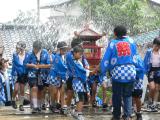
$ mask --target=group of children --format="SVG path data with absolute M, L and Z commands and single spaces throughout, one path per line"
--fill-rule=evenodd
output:
M 47 50 L 43 48 L 42 42 L 38 40 L 33 42 L 33 50 L 29 52 L 25 52 L 26 46 L 24 41 L 19 41 L 16 46 L 16 50 L 13 54 L 12 66 L 12 70 L 11 75 L 14 82 L 14 90 L 12 95 L 9 95 L 12 97 L 6 97 L 4 92 L 5 82 L 8 78 L 6 78 L 6 70 L 8 67 L 8 61 L 2 58 L 0 62 L 0 105 L 3 105 L 7 99 L 12 99 L 12 104 L 13 108 L 17 109 L 16 98 L 19 91 L 19 98 L 20 102 L 19 109 L 20 111 L 24 111 L 23 103 L 25 98 L 24 94 L 25 88 L 26 83 L 28 83 L 30 88 L 30 102 L 32 110 L 32 113 L 36 113 L 46 109 L 45 102 L 45 97 L 46 89 L 48 89 L 50 97 L 50 107 L 49 107 L 52 112 L 60 112 L 64 114 L 70 110 L 73 97 L 75 98 L 76 107 L 74 112 L 72 112 L 73 116 L 79 120 L 83 120 L 84 118 L 82 114 L 83 108 L 84 103 L 91 103 L 93 107 L 96 106 L 96 101 L 97 87 L 98 83 L 102 86 L 103 94 L 103 108 L 107 108 L 106 97 L 107 80 L 108 75 L 105 73 L 109 72 L 108 73 L 112 82 L 112 92 L 113 120 L 120 120 L 121 116 L 121 107 L 123 107 L 123 113 L 122 118 L 125 120 L 131 120 L 132 108 L 133 104 L 137 105 L 136 106 L 136 112 L 137 120 L 142 120 L 141 109 L 141 101 L 143 85 L 143 78 L 145 73 L 147 74 L 148 78 L 150 94 L 148 108 L 155 112 L 158 109 L 157 104 L 159 94 L 160 74 L 160 38 L 155 38 L 153 42 L 153 48 L 148 49 L 143 62 L 142 58 L 138 54 L 137 50 L 136 45 L 133 40 L 126 36 L 127 32 L 126 28 L 123 26 L 117 26 L 114 30 L 115 39 L 111 40 L 102 59 L 98 68 L 91 71 L 88 63 L 83 52 L 82 42 L 84 42 L 79 38 L 74 38 L 71 43 L 71 49 L 69 49 L 69 45 L 64 41 L 58 42 L 57 46 L 57 50 L 54 54 L 50 49 Z
M 35 41 L 33 44 L 33 50 L 30 52 L 25 52 L 26 44 L 21 41 L 17 43 L 16 47 L 16 51 L 13 55 L 12 70 L 12 77 L 14 80 L 14 90 L 12 100 L 12 104 L 13 108 L 17 108 L 15 100 L 19 89 L 20 91 L 20 97 L 19 95 L 20 101 L 19 110 L 24 111 L 23 105 L 24 99 L 24 87 L 27 82 L 30 87 L 30 98 L 32 110 L 32 113 L 36 113 L 41 111 L 42 109 L 45 110 L 45 91 L 48 87 L 50 98 L 51 96 L 50 103 L 50 110 L 54 112 L 61 111 L 59 112 L 63 113 L 67 112 L 70 107 L 73 96 L 75 97 L 76 103 L 76 109 L 74 113 L 76 118 L 83 119 L 82 112 L 84 102 L 86 102 L 89 95 L 89 88 L 87 83 L 88 77 L 91 72 L 89 70 L 89 65 L 83 53 L 83 49 L 81 45 L 82 41 L 78 38 L 74 38 L 71 44 L 72 49 L 70 51 L 66 42 L 62 41 L 57 43 L 57 49 L 56 53 L 53 53 L 48 50 L 42 48 L 42 41 Z M 67 92 L 64 91 L 67 90 Z

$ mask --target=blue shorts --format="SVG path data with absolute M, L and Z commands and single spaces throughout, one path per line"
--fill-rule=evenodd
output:
M 160 70 L 155 70 L 157 71 L 150 71 L 148 74 L 148 82 L 152 82 L 153 80 L 156 84 L 160 84 Z
M 38 78 L 30 78 L 28 81 L 29 85 L 31 88 L 34 87 L 38 87 L 39 90 L 41 90 L 45 87 L 46 87 L 50 86 L 46 83 L 47 82 L 43 80 L 39 81 L 38 82 Z
M 27 74 L 22 74 L 24 75 L 18 75 L 17 78 L 16 83 L 26 84 L 28 80 Z
M 73 90 L 72 84 L 73 78 L 74 77 L 69 77 L 67 81 L 66 82 L 67 86 L 67 90 Z

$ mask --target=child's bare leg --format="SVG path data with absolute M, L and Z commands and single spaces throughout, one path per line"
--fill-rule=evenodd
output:
M 153 81 L 149 83 L 149 91 L 150 89 L 149 94 L 149 102 L 153 102 L 153 101 L 155 94 L 155 82 Z
M 134 97 L 133 99 L 136 106 L 136 112 L 140 112 L 141 110 L 142 102 L 141 104 L 141 99 L 138 97 Z
M 91 98 L 91 102 L 93 105 L 96 100 L 97 88 L 97 83 L 94 82 L 92 86 L 92 93 Z
M 64 93 L 64 85 L 62 85 L 62 87 L 60 89 L 60 94 L 61 106 L 63 108 L 65 104 Z
M 70 106 L 72 101 L 73 95 L 73 93 L 74 95 L 73 90 L 67 90 L 67 98 L 66 102 L 67 106 Z
M 107 90 L 107 86 L 105 82 L 102 84 L 103 99 L 103 104 L 108 104 L 106 103 L 107 101 L 107 95 L 106 94 Z
M 12 100 L 15 101 L 16 96 L 18 93 L 19 87 L 19 83 L 15 83 L 14 89 L 13 96 Z
M 56 89 L 56 86 L 55 88 L 52 84 L 50 87 L 50 91 L 51 101 L 51 105 L 52 107 L 55 103 L 57 99 L 57 94 L 55 93 L 59 90 Z
M 43 91 L 44 89 L 39 90 L 38 88 L 38 107 L 41 108 L 43 97 Z
M 76 111 L 78 112 L 82 112 L 83 108 L 83 106 L 84 102 L 80 101 L 76 104 Z
M 53 99 L 53 89 L 51 84 L 49 87 L 49 89 L 50 101 L 50 105 L 52 105 Z
M 159 84 L 155 84 L 155 91 L 153 103 L 155 106 L 157 104 L 159 95 L 160 85 Z
M 60 103 L 61 95 L 60 89 L 58 87 L 57 94 L 57 103 Z
M 33 108 L 37 108 L 38 106 L 37 102 L 38 94 L 38 87 L 37 86 L 33 86 L 31 89 L 31 97 L 33 105 Z
M 58 88 L 54 86 L 53 87 L 53 101 L 56 102 L 57 102 L 57 98 Z

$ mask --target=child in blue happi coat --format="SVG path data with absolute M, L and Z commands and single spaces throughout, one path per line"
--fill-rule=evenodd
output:
M 16 101 L 15 99 L 17 95 L 19 90 L 20 90 L 20 104 L 19 109 L 20 111 L 24 111 L 23 105 L 24 99 L 24 88 L 27 82 L 27 72 L 26 68 L 24 64 L 24 62 L 26 59 L 28 55 L 29 54 L 25 51 L 26 45 L 27 44 L 23 41 L 19 41 L 19 43 L 18 41 L 16 47 L 16 51 L 17 52 L 13 53 L 12 66 L 12 77 L 14 80 L 15 85 L 14 86 L 13 98 L 12 102 L 12 106 L 15 110 L 17 107 L 15 100 Z
M 141 99 L 143 91 L 143 85 L 144 71 L 144 65 L 143 61 L 139 55 L 137 55 L 137 59 L 136 62 L 137 60 L 136 71 L 136 81 L 134 83 L 134 89 L 132 93 L 133 101 L 136 107 L 135 111 L 136 113 L 137 120 L 142 120 L 141 110 L 142 102 L 141 104 Z
M 81 46 L 83 42 L 80 38 L 74 38 L 71 43 L 71 49 L 68 53 L 67 51 L 66 57 L 66 61 L 68 70 L 68 75 L 69 77 L 66 82 L 67 88 L 67 100 L 66 102 L 68 107 L 70 107 L 73 96 L 73 92 L 74 94 L 72 84 L 74 72 L 74 63 L 73 59 L 74 59 L 73 51 L 74 47 L 79 46 L 77 45 Z M 82 63 L 84 68 L 89 69 L 89 63 L 87 61 L 85 56 L 83 55 L 85 54 L 83 54 L 80 60 Z
M 67 46 L 66 42 L 62 41 L 63 42 L 59 42 L 57 46 L 58 51 L 54 56 L 51 69 L 50 68 L 50 73 L 48 78 L 50 82 L 52 95 L 51 96 L 52 104 L 51 102 L 52 106 L 51 104 L 52 109 L 51 109 L 54 113 L 57 108 L 58 103 L 59 104 L 61 104 L 61 112 L 65 112 L 64 111 L 66 107 L 65 106 L 64 93 L 65 93 L 64 89 L 64 85 L 66 81 L 67 77 L 67 68 L 65 60 L 65 54 L 68 46 Z M 58 95 L 60 92 L 60 103 L 59 103 L 58 99 Z
M 27 68 L 28 72 L 28 79 L 29 85 L 31 89 L 31 99 L 33 106 L 33 108 L 32 113 L 36 113 L 40 111 L 42 107 L 43 103 L 44 105 L 43 94 L 46 81 L 47 83 L 48 72 L 48 68 L 50 68 L 50 61 L 48 61 L 49 59 L 49 55 L 46 49 L 42 49 L 42 42 L 37 40 L 33 42 L 33 49 L 29 54 L 26 60 L 25 59 L 25 64 Z
M 114 30 L 115 39 L 111 40 L 102 59 L 100 64 L 100 68 L 102 76 L 105 76 L 107 71 L 108 71 L 111 73 L 112 85 L 112 90 L 113 96 L 112 94 L 113 112 L 113 119 L 118 120 L 119 120 L 121 115 L 121 111 L 122 101 L 124 102 L 124 107 L 123 105 L 124 111 L 124 119 L 131 119 L 132 109 L 132 91 L 134 82 L 136 79 L 136 70 L 135 65 L 136 59 L 135 59 L 137 52 L 137 50 L 136 45 L 132 39 L 127 36 L 127 29 L 123 26 L 120 25 L 115 27 Z
M 52 93 L 50 85 L 50 82 L 48 78 L 50 72 L 50 68 L 49 68 L 45 71 L 47 71 L 46 75 L 47 73 L 47 81 L 46 81 L 44 86 L 43 101 L 42 110 L 46 110 L 46 105 L 49 104 L 50 106 L 50 96 L 53 95 L 49 93 Z M 54 45 L 53 47 L 52 44 L 48 44 L 46 47 L 47 50 L 49 55 L 48 60 L 47 64 L 48 63 L 50 62 L 50 64 L 53 64 L 54 55 L 55 55 L 53 52 Z
M 86 99 L 87 95 L 87 90 L 86 86 L 87 78 L 89 75 L 89 71 L 85 68 L 83 66 L 82 62 L 80 60 L 83 54 L 83 50 L 82 46 L 79 45 L 73 48 L 73 60 L 74 64 L 73 68 L 72 72 L 73 70 L 73 78 L 72 85 L 76 100 L 76 111 L 74 115 L 75 117 L 79 119 L 83 119 L 82 111 L 83 109 L 83 105 Z

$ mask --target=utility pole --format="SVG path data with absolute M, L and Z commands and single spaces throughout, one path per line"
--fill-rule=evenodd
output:
M 40 17 L 40 0 L 37 0 L 37 24 L 39 27 Z
M 40 0 L 37 0 L 37 18 L 36 22 L 37 22 L 38 36 L 38 40 L 41 40 L 42 36 L 40 28 Z

